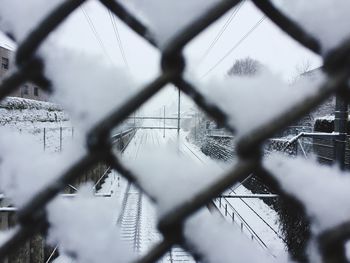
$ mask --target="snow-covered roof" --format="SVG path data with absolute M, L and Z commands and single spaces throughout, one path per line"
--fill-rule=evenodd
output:
M 0 47 L 2 47 L 6 49 L 12 50 L 12 51 L 16 49 L 16 45 L 17 46 L 15 42 L 14 42 L 2 32 L 0 30 Z
M 322 71 L 322 66 L 320 67 L 318 67 L 308 71 L 301 74 L 301 76 L 306 77 L 318 78 L 319 77 L 323 74 Z

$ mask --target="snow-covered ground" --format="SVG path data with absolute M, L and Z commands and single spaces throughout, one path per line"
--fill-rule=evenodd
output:
M 109 197 L 97 197 L 97 202 L 111 210 L 112 220 L 118 227 L 122 239 L 136 255 L 141 256 L 148 252 L 151 248 L 159 243 L 162 238 L 157 229 L 156 224 L 159 217 L 159 211 L 149 198 L 127 182 L 124 178 L 115 171 L 111 170 L 98 193 L 110 195 Z M 232 223 L 232 211 L 235 211 L 235 219 L 232 225 L 235 228 L 241 228 L 243 223 L 243 231 L 249 240 L 253 235 L 257 247 L 261 246 L 271 254 L 277 256 L 286 251 L 279 230 L 277 214 L 260 200 L 256 199 L 243 200 L 239 199 L 223 199 L 221 207 L 216 201 L 220 211 L 226 220 Z M 222 171 L 227 170 L 229 165 L 212 160 L 201 152 L 199 148 L 187 141 L 187 132 L 181 131 L 179 137 L 176 130 L 145 129 L 139 129 L 120 158 L 126 166 L 131 165 L 142 157 L 150 154 L 149 150 L 164 147 L 170 147 L 186 159 L 200 167 L 215 166 Z M 45 127 L 45 147 L 48 152 L 59 151 L 59 147 L 63 148 L 76 137 L 71 127 L 65 127 L 61 129 L 55 126 L 60 124 L 51 122 L 52 128 Z M 174 247 L 160 262 L 195 262 L 192 257 L 179 247 Z M 20 122 L 20 129 L 15 125 L 5 125 L 17 132 L 28 133 L 32 134 L 39 144 L 43 145 L 44 139 L 43 128 L 27 126 L 24 122 Z M 61 255 L 55 262 L 73 262 L 59 246 Z M 235 194 L 251 194 L 248 190 L 241 186 L 235 186 Z M 158 126 L 156 121 L 147 120 L 142 125 L 147 127 Z M 227 216 L 225 218 L 225 201 L 229 207 Z M 150 171 L 158 168 L 151 166 Z M 62 142 L 60 147 L 60 137 L 62 137 Z M 232 194 L 231 190 L 225 194 Z
M 100 198 L 101 202 L 108 202 L 109 206 L 113 213 L 113 221 L 120 229 L 121 238 L 126 244 L 131 249 L 139 256 L 144 255 L 150 249 L 161 241 L 161 236 L 157 230 L 156 223 L 160 213 L 150 199 L 133 186 L 128 184 L 126 180 L 116 172 L 112 171 L 108 176 L 98 193 L 111 193 L 111 196 L 106 198 Z M 233 228 L 239 229 L 243 226 L 242 232 L 246 235 L 247 239 L 251 239 L 252 235 L 256 246 L 274 256 L 279 256 L 286 253 L 284 244 L 279 231 L 278 218 L 277 214 L 260 199 L 249 199 L 245 200 L 239 199 L 222 199 L 222 206 L 218 208 L 226 220 L 231 223 Z M 223 171 L 229 169 L 228 164 L 221 163 L 213 160 L 202 153 L 199 148 L 190 143 L 186 138 L 188 133 L 181 131 L 179 137 L 176 130 L 165 130 L 165 136 L 163 136 L 163 130 L 153 129 L 139 129 L 131 141 L 121 157 L 123 163 L 127 166 L 139 160 L 142 156 L 150 154 L 149 150 L 168 145 L 172 146 L 177 145 L 178 153 L 199 166 L 206 166 L 214 164 Z M 195 262 L 193 258 L 180 248 L 174 247 L 169 254 L 168 252 L 160 262 Z M 235 186 L 235 194 L 252 194 L 242 186 Z M 151 121 L 145 121 L 142 126 L 157 126 Z M 225 201 L 228 206 L 228 216 L 225 216 Z M 67 256 L 63 255 L 57 262 L 70 262 L 62 260 Z M 232 222 L 232 211 L 235 211 L 235 220 Z M 226 194 L 233 194 L 229 190 Z M 150 169 L 157 169 L 157 167 L 151 167 Z M 164 176 L 170 176 L 165 173 Z
M 156 228 L 156 222 L 158 217 L 156 208 L 152 202 L 146 196 L 141 194 L 135 187 L 127 188 L 128 183 L 119 175 L 115 172 L 112 172 L 99 192 L 112 192 L 112 197 L 122 213 L 126 214 L 124 217 L 125 222 L 123 223 L 123 215 L 116 214 L 115 219 L 121 226 L 122 237 L 129 245 L 134 246 L 134 250 L 140 255 L 146 253 L 150 248 L 158 243 L 162 239 Z M 227 221 L 232 222 L 232 211 L 235 210 L 235 219 L 232 226 L 240 229 L 243 222 L 243 231 L 249 239 L 253 236 L 257 246 L 261 247 L 272 255 L 279 255 L 285 253 L 285 246 L 280 234 L 277 214 L 260 199 L 228 199 L 223 201 L 220 210 L 223 216 L 225 216 L 225 201 L 228 205 L 229 215 L 225 217 Z M 182 130 L 178 138 L 176 130 L 165 130 L 165 137 L 163 137 L 163 130 L 139 129 L 125 151 L 122 157 L 125 164 L 137 160 L 139 156 L 147 154 L 150 147 L 157 147 L 177 143 L 178 139 L 180 144 L 179 150 L 180 154 L 191 160 L 199 165 L 206 165 L 215 163 L 220 169 L 225 170 L 228 168 L 226 164 L 220 163 L 211 159 L 202 153 L 199 148 L 188 142 L 186 138 L 187 134 Z M 194 261 L 191 257 L 182 250 L 178 248 L 174 248 L 162 261 L 166 262 L 173 261 Z M 241 185 L 235 189 L 235 194 L 250 194 L 252 193 Z M 123 212 L 123 202 L 126 202 L 126 195 L 128 195 L 131 205 L 126 205 Z M 156 126 L 152 121 L 146 122 L 143 126 Z M 130 220 L 130 216 L 135 218 L 135 220 Z M 136 237 L 139 240 L 132 240 Z M 227 194 L 232 192 L 228 190 Z

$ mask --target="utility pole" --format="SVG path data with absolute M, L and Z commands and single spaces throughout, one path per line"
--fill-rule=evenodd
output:
M 335 140 L 334 143 L 334 159 L 339 165 L 340 169 L 344 170 L 345 166 L 345 159 L 346 137 L 347 133 L 348 111 L 348 104 L 346 100 L 340 95 L 336 95 L 335 117 L 334 124 L 334 131 L 339 134 Z
M 195 127 L 195 140 L 197 140 L 197 120 L 196 115 L 197 117 L 197 112 L 195 112 L 194 119 L 195 125 L 194 129 Z
M 136 112 L 134 112 L 134 117 L 133 115 L 134 119 L 134 127 L 136 127 L 136 120 L 135 116 Z
M 180 107 L 181 99 L 180 95 L 181 97 L 180 89 L 178 89 L 178 118 L 177 133 L 179 138 L 180 128 Z
M 163 129 L 163 138 L 165 138 L 165 105 L 163 106 L 164 112 L 164 116 Z
M 198 136 L 200 132 L 200 124 L 199 115 L 199 111 L 197 111 L 196 114 L 196 118 L 197 132 L 197 138 L 200 136 Z

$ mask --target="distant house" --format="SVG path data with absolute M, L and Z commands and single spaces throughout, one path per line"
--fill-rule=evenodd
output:
M 9 96 L 24 98 L 42 101 L 48 101 L 48 94 L 43 91 L 40 87 L 32 83 L 29 82 L 22 85 L 14 92 Z M 5 76 L 13 62 L 14 58 L 14 53 L 11 49 L 7 48 L 3 45 L 0 44 L 0 64 L 1 62 L 0 69 L 0 82 Z

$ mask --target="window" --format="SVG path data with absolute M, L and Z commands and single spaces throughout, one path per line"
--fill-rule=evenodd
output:
M 38 87 L 34 87 L 34 96 L 39 96 L 39 88 Z
M 7 70 L 9 67 L 9 59 L 7 58 L 2 57 L 2 68 Z
M 23 90 L 23 94 L 24 94 L 28 95 L 29 93 L 29 89 L 27 85 L 24 85 Z

